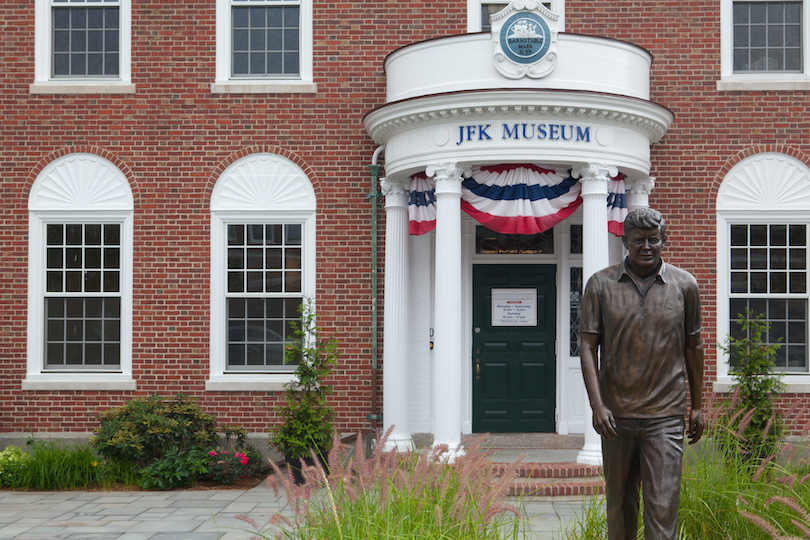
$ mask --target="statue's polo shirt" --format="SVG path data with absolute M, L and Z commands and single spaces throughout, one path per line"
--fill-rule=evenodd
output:
M 616 417 L 635 418 L 653 418 L 686 414 L 686 370 L 684 354 L 686 336 L 701 332 L 700 299 L 697 281 L 690 273 L 662 262 L 658 272 L 645 292 L 642 288 L 643 280 L 632 274 L 625 261 L 596 272 L 588 281 L 582 304 L 580 332 L 600 335 L 601 348 L 598 377 L 603 403 Z

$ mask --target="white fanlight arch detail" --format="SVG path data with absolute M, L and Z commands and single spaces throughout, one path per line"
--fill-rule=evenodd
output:
M 128 181 L 124 174 L 110 161 L 97 155 L 82 153 L 76 153 L 58 158 L 45 167 L 34 182 L 29 198 L 29 211 L 67 210 L 84 212 L 105 210 L 118 211 L 130 211 L 134 208 L 132 192 Z
M 267 153 L 261 153 L 244 157 L 230 165 L 221 175 L 214 188 L 211 201 L 211 212 L 239 211 L 244 212 L 282 211 L 286 210 L 299 211 L 316 211 L 316 200 L 314 190 L 307 176 L 301 168 L 285 157 Z
M 810 168 L 796 158 L 781 153 L 763 153 L 746 158 L 734 166 L 725 177 L 718 191 L 717 204 L 717 212 L 749 210 L 761 212 L 810 209 Z

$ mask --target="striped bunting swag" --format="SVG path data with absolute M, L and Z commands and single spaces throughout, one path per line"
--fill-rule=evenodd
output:
M 473 168 L 471 177 L 463 180 L 461 208 L 478 222 L 498 233 L 533 235 L 550 229 L 571 215 L 581 204 L 580 183 L 568 173 L 564 176 L 555 171 L 530 164 L 509 164 Z M 421 172 L 412 176 L 409 205 L 410 235 L 421 235 L 434 229 L 436 225 L 435 181 Z M 623 233 L 623 222 L 627 212 L 625 194 L 624 175 L 620 174 L 609 181 L 608 210 L 608 231 L 620 237 Z

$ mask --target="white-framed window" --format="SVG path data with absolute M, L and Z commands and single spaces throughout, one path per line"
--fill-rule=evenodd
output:
M 313 79 L 312 0 L 217 0 L 216 27 L 216 79 L 212 86 L 212 93 L 311 93 L 317 91 Z
M 778 153 L 761 153 L 746 158 L 731 169 L 718 190 L 717 207 L 717 317 L 718 339 L 722 345 L 727 335 L 742 337 L 740 328 L 735 322 L 739 314 L 750 308 L 756 316 L 762 314 L 770 326 L 766 343 L 782 343 L 776 359 L 776 369 L 784 374 L 789 391 L 810 391 L 810 353 L 808 305 L 810 298 L 810 181 L 810 167 L 793 157 Z M 718 364 L 718 390 L 726 389 L 731 380 L 729 376 L 729 359 L 721 352 Z
M 494 0 L 468 0 L 468 32 L 479 32 L 483 31 L 487 32 L 491 29 L 489 21 L 491 15 L 500 11 L 508 5 L 510 1 Z M 560 17 L 558 27 L 559 31 L 564 31 L 564 12 L 565 4 L 564 0 L 549 0 L 541 2 L 546 8 Z
M 810 26 L 808 22 L 808 12 L 810 0 L 721 0 L 721 78 L 718 82 L 718 90 L 807 90 L 810 86 L 810 56 L 807 51 L 810 40 Z
M 126 177 L 113 163 L 97 155 L 77 153 L 56 159 L 44 168 L 33 184 L 29 199 L 29 256 L 27 374 L 22 389 L 135 389 L 135 383 L 132 379 L 132 279 L 133 197 Z
M 284 347 L 292 336 L 290 323 L 299 317 L 298 309 L 305 299 L 315 296 L 315 252 L 316 202 L 313 188 L 305 173 L 289 159 L 274 154 L 259 153 L 247 156 L 233 163 L 222 173 L 212 193 L 211 206 L 211 283 L 210 376 L 206 387 L 210 390 L 279 390 L 290 380 L 294 365 L 285 365 L 283 361 Z
M 131 82 L 131 0 L 35 0 L 35 76 L 30 88 L 30 93 L 133 93 L 135 89 Z

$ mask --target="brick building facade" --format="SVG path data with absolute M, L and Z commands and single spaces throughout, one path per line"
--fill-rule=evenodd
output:
M 385 200 L 372 198 L 369 163 L 381 142 L 370 135 L 369 117 L 416 98 L 392 99 L 395 52 L 435 46 L 437 50 L 480 30 L 485 13 L 506 7 L 478 0 L 323 3 L 316 0 L 210 0 L 206 2 L 36 0 L 33 5 L 4 1 L 0 7 L 2 249 L 0 250 L 0 432 L 88 433 L 96 426 L 98 412 L 140 395 L 185 393 L 223 420 L 264 433 L 288 376 L 277 352 L 284 346 L 284 327 L 302 297 L 313 297 L 324 330 L 341 339 L 341 363 L 333 379 L 339 430 L 350 432 L 388 425 L 397 414 L 389 405 L 383 423 L 368 419 L 383 410 L 386 395 L 384 338 L 393 288 L 380 295 L 379 342 L 373 343 L 372 274 L 378 272 L 381 292 L 386 275 Z M 554 14 L 561 54 L 556 69 L 568 68 L 584 81 L 582 88 L 563 88 L 561 98 L 610 95 L 612 86 L 644 87 L 643 81 L 612 80 L 585 63 L 571 65 L 561 52 L 580 35 L 618 43 L 621 54 L 652 57 L 647 99 L 617 91 L 625 103 L 640 103 L 663 126 L 660 138 L 650 137 L 648 164 L 617 170 L 636 182 L 655 177 L 649 203 L 668 218 L 667 260 L 697 276 L 703 293 L 706 393 L 728 389 L 727 366 L 715 345 L 729 332 L 729 311 L 744 305 L 765 306 L 775 328 L 783 328 L 788 389 L 780 401 L 798 433 L 808 421 L 808 227 L 810 225 L 810 7 L 806 1 L 513 1 L 513 9 Z M 583 432 L 582 381 L 577 381 L 574 340 L 569 335 L 573 273 L 560 278 L 553 295 L 556 325 L 550 432 Z M 414 404 L 401 434 L 433 431 L 438 417 L 431 340 L 436 314 L 405 339 L 422 353 L 420 372 L 405 360 L 396 360 L 410 383 L 401 402 Z M 582 232 L 582 214 L 574 214 L 554 229 L 558 252 L 536 248 L 526 260 L 567 270 L 583 265 L 574 250 L 559 244 Z M 471 338 L 461 338 L 459 432 L 477 431 Z M 442 69 L 412 70 L 418 95 L 466 97 L 469 90 L 429 91 Z M 462 313 L 471 299 L 473 264 L 524 263 L 514 257 L 462 260 Z M 410 264 L 425 262 L 420 271 L 436 272 L 437 254 L 423 260 L 413 255 L 421 249 L 435 249 L 436 231 L 412 240 Z M 380 261 L 371 267 L 372 204 L 379 204 Z M 548 77 L 503 80 L 517 90 L 548 91 Z M 477 225 L 465 216 L 460 232 L 474 251 Z M 425 307 L 439 309 L 433 280 Z M 759 46 L 759 30 L 783 35 Z M 473 319 L 458 321 L 464 336 L 472 333 Z M 502 163 L 526 163 L 527 155 L 503 158 Z M 490 53 L 465 61 L 493 64 Z M 403 166 L 397 171 L 404 177 L 420 171 Z M 373 371 L 373 349 L 379 350 L 379 370 Z M 384 169 L 393 147 L 378 156 Z M 253 339 L 257 319 L 265 336 Z M 610 258 L 621 256 L 613 239 Z

